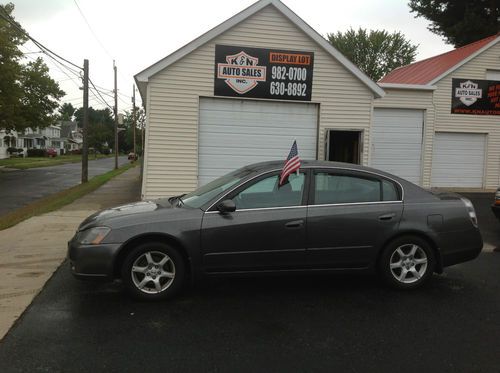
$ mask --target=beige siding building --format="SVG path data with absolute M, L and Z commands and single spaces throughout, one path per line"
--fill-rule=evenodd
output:
M 500 154 L 500 48 L 500 35 L 495 35 L 450 52 L 397 69 L 387 75 L 379 83 L 386 93 L 385 97 L 374 101 L 375 110 L 379 108 L 412 108 L 423 111 L 422 171 L 422 185 L 426 187 L 495 189 L 499 186 Z M 474 97 L 466 97 L 467 93 L 478 96 Z
M 496 35 L 454 51 L 395 70 L 377 83 L 373 82 L 279 0 L 261 0 L 135 76 L 147 112 L 142 196 L 147 199 L 186 193 L 230 171 L 251 163 L 285 158 L 292 144 L 296 139 L 300 158 L 328 160 L 362 164 L 388 171 L 425 187 L 492 189 L 498 187 L 500 163 L 500 123 L 495 111 L 483 109 L 484 105 L 494 105 L 488 97 L 492 82 L 500 80 L 500 46 Z M 482 111 L 471 111 L 480 106 Z
M 234 97 L 220 97 L 214 94 L 214 64 L 217 45 L 239 46 L 277 50 L 307 51 L 314 54 L 313 79 L 310 101 L 278 99 L 274 100 L 240 97 L 244 104 L 254 104 L 255 108 L 250 110 L 271 110 L 269 118 L 257 118 L 265 121 L 272 120 L 266 128 L 267 135 L 276 138 L 272 145 L 278 152 L 269 155 L 264 159 L 285 159 L 294 138 L 298 138 L 299 151 L 304 158 L 313 158 L 325 159 L 325 132 L 329 129 L 346 129 L 356 134 L 360 161 L 367 165 L 369 154 L 361 145 L 369 143 L 372 104 L 374 97 L 383 96 L 383 90 L 361 72 L 298 17 L 279 1 L 262 0 L 250 7 L 168 57 L 140 73 L 136 77 L 145 104 L 147 116 L 144 175 L 142 191 L 144 199 L 183 193 L 195 189 L 200 183 L 200 175 L 205 171 L 200 169 L 200 145 L 203 141 L 201 134 L 208 136 L 202 128 L 200 109 L 206 100 L 212 98 L 211 106 L 218 105 L 230 112 L 231 101 L 240 100 Z M 308 141 L 299 141 L 300 132 L 286 127 L 271 128 L 273 114 L 294 111 L 296 115 L 307 115 L 311 110 L 311 105 L 313 111 L 314 149 L 307 149 Z M 242 140 L 246 146 L 235 149 L 235 154 L 227 154 L 227 157 L 240 157 L 241 161 L 230 165 L 238 167 L 261 160 L 259 147 L 263 140 L 257 135 Z M 225 131 L 235 131 L 231 126 L 227 126 Z M 209 181 L 212 177 L 206 177 L 202 182 Z M 212 172 L 214 177 L 223 173 Z M 228 171 L 223 166 L 220 171 Z M 294 118 L 285 118 L 290 122 Z M 302 155 L 308 150 L 306 157 Z

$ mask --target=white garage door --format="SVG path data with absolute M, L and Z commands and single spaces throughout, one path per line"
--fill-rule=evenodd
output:
M 285 160 L 295 138 L 297 141 L 300 159 L 316 159 L 318 111 L 316 104 L 276 102 L 230 99 L 208 98 L 200 98 L 199 152 L 199 171 L 198 184 L 202 185 L 228 172 L 248 164 L 270 160 Z
M 431 185 L 434 187 L 464 187 L 479 188 L 483 187 L 484 163 L 485 153 L 486 135 L 482 134 L 450 133 L 435 133 L 434 143 Z
M 421 159 L 423 127 L 423 110 L 389 109 L 374 109 L 374 118 L 372 128 L 371 166 L 380 169 L 398 176 L 417 184 L 421 184 Z

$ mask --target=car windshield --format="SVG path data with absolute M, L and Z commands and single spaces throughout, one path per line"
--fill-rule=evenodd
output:
M 194 208 L 199 208 L 212 199 L 229 188 L 237 183 L 253 171 L 244 167 L 243 169 L 239 169 L 216 179 L 202 186 L 194 191 L 183 196 L 181 200 L 184 205 Z

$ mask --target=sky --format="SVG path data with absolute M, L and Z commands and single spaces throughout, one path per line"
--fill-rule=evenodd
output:
M 85 58 L 89 60 L 90 78 L 98 87 L 109 106 L 113 107 L 113 60 L 115 60 L 118 72 L 119 113 L 132 108 L 131 99 L 134 81 L 133 76 L 229 18 L 255 2 L 254 0 L 140 0 L 10 0 L 15 6 L 13 16 L 31 36 L 50 49 L 73 63 L 82 66 Z M 409 41 L 419 45 L 417 60 L 422 59 L 451 50 L 453 46 L 445 44 L 442 38 L 427 30 L 428 20 L 413 17 L 406 0 L 329 0 L 281 0 L 286 5 L 313 28 L 322 35 L 352 28 L 380 29 L 402 32 Z M 67 94 L 61 102 L 70 102 L 77 107 L 82 106 L 81 82 L 76 76 L 45 57 L 52 77 Z M 29 42 L 22 49 L 28 60 L 42 55 L 33 43 Z M 89 105 L 95 108 L 105 108 L 103 101 L 90 94 Z M 136 104 L 141 105 L 140 94 L 136 92 Z

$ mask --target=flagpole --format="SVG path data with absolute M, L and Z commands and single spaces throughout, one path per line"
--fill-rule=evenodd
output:
M 296 175 L 299 176 L 299 169 L 296 170 Z M 294 142 L 296 143 L 296 138 L 294 138 Z M 297 155 L 298 153 L 298 144 L 297 146 Z

